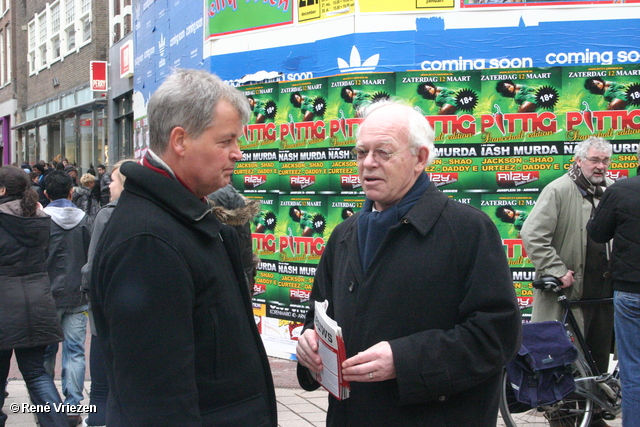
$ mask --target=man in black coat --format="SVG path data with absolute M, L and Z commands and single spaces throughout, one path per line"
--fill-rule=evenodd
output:
M 592 218 L 587 225 L 588 233 L 595 242 L 605 243 L 613 238 L 613 247 L 611 265 L 614 294 L 614 327 L 620 367 L 620 375 L 624 397 L 622 418 L 627 426 L 640 426 L 638 419 L 640 412 L 640 343 L 637 338 L 640 333 L 640 174 L 634 177 L 617 181 L 606 190 Z M 639 161 L 638 173 L 640 173 L 640 160 Z M 640 146 L 637 152 L 640 158 Z
M 126 178 L 124 189 L 98 244 L 93 264 L 91 298 L 98 338 L 105 355 L 110 390 L 107 405 L 107 425 L 114 427 L 152 426 L 156 427 L 235 426 L 278 426 L 275 393 L 267 356 L 255 323 L 243 268 L 237 234 L 234 229 L 221 223 L 212 212 L 213 208 L 205 196 L 229 183 L 236 162 L 243 158 L 237 142 L 251 111 L 243 94 L 203 70 L 176 70 L 153 94 L 148 104 L 151 145 L 141 164 L 130 162 L 122 164 L 120 171 Z
M 328 300 L 328 314 L 342 327 L 347 359 L 342 365 L 343 378 L 352 383 L 349 399 L 340 401 L 330 395 L 327 417 L 327 426 L 463 426 L 486 427 L 496 425 L 503 365 L 519 348 L 521 322 L 510 272 L 500 236 L 491 220 L 476 208 L 453 201 L 435 188 L 424 169 L 435 156 L 434 133 L 425 118 L 410 107 L 389 101 L 382 101 L 369 106 L 360 126 L 354 153 L 366 199 L 363 209 L 335 227 L 318 267 L 310 302 Z M 297 348 L 299 382 L 307 391 L 319 387 L 312 373 L 322 373 L 323 366 L 318 351 L 318 339 L 313 327 L 313 308 L 308 314 Z

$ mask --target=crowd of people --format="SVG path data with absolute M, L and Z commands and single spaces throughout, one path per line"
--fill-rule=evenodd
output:
M 237 142 L 252 112 L 245 96 L 208 72 L 176 69 L 150 98 L 147 108 L 151 145 L 143 159 L 118 161 L 109 172 L 103 165 L 78 177 L 78 168 L 64 163 L 0 167 L 0 381 L 4 384 L 14 352 L 34 404 L 80 403 L 85 372 L 84 347 L 87 324 L 91 324 L 91 400 L 96 410 L 84 421 L 78 413 L 38 412 L 40 426 L 214 426 L 278 426 L 275 390 L 267 355 L 254 319 L 251 297 L 257 259 L 252 253 L 249 223 L 258 211 L 229 184 L 235 163 L 243 157 Z M 351 383 L 350 397 L 344 401 L 328 396 L 327 426 L 496 426 L 504 365 L 521 347 L 521 317 L 502 241 L 493 220 L 476 208 L 455 201 L 439 191 L 424 170 L 435 159 L 434 131 L 419 111 L 386 97 L 358 111 L 361 123 L 353 153 L 366 197 L 362 211 L 348 214 L 332 232 L 317 269 L 308 313 L 296 348 L 298 381 L 305 390 L 315 390 L 323 365 L 314 324 L 314 301 L 328 301 L 328 314 L 342 326 L 347 356 L 341 367 L 343 378 Z M 613 184 L 605 175 L 611 158 L 611 143 L 592 137 L 577 145 L 573 164 L 565 175 L 544 188 L 531 214 L 501 211 L 495 215 L 517 227 L 537 274 L 558 276 L 570 300 L 615 295 L 615 308 L 578 309 L 576 314 L 599 367 L 606 371 L 615 325 L 623 388 L 623 426 L 637 426 L 640 407 L 638 328 L 640 323 L 640 177 Z M 559 318 L 558 302 L 538 292 L 534 298 L 533 322 Z M 58 343 L 62 342 L 62 397 L 51 379 Z M 595 416 L 592 426 L 607 426 L 603 417 Z M 0 427 L 8 417 L 0 411 Z

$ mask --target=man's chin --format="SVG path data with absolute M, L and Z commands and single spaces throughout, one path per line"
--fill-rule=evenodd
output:
M 601 184 L 604 182 L 605 178 L 602 176 L 597 176 L 599 177 L 592 176 L 589 180 L 592 184 L 597 185 Z

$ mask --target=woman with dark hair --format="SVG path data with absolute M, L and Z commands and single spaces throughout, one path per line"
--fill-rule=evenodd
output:
M 299 223 L 302 230 L 301 236 L 309 237 L 313 235 L 313 225 L 312 216 L 308 213 L 306 211 L 302 210 L 300 206 L 292 206 L 289 211 L 289 215 L 292 220 Z
M 457 110 L 456 91 L 445 87 L 438 87 L 431 83 L 426 82 L 419 85 L 416 92 L 425 99 L 434 100 L 436 104 L 440 109 L 438 113 L 440 115 L 453 115 Z
M 498 206 L 496 210 L 496 217 L 500 219 L 503 222 L 513 224 L 514 228 L 518 231 L 518 235 L 527 217 L 527 212 L 517 210 L 510 205 L 505 205 L 501 206 Z
M 607 108 L 609 110 L 622 110 L 626 108 L 627 104 L 627 96 L 625 91 L 626 87 L 624 84 L 610 81 L 605 81 L 599 77 L 592 77 L 585 80 L 584 87 L 591 93 L 597 95 L 602 95 L 608 103 Z
M 306 96 L 308 97 L 303 96 L 301 92 L 297 91 L 290 95 L 290 103 L 296 108 L 300 108 L 303 114 L 303 121 L 312 121 L 314 117 L 314 113 L 313 98 Z
M 5 384 L 13 352 L 29 392 L 32 403 L 51 410 L 36 412 L 39 426 L 69 427 L 66 412 L 55 410 L 55 405 L 61 405 L 62 401 L 51 376 L 45 372 L 44 357 L 47 345 L 63 341 L 63 333 L 57 317 L 55 303 L 51 294 L 49 278 L 46 269 L 46 253 L 49 241 L 50 219 L 41 209 L 36 192 L 32 190 L 28 175 L 20 169 L 12 166 L 0 167 L 0 326 L 0 384 Z M 3 392 L 0 396 L 0 427 L 5 425 L 7 415 L 2 412 L 5 397 Z
M 519 113 L 528 112 L 533 112 L 538 108 L 536 95 L 537 89 L 527 85 L 515 84 L 511 79 L 507 79 L 498 82 L 496 86 L 496 91 L 504 97 L 510 98 L 514 98 L 514 101 L 519 105 L 518 110 Z

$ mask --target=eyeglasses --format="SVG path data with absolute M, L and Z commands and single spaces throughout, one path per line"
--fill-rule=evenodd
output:
M 372 151 L 373 158 L 376 162 L 380 163 L 384 163 L 388 161 L 395 155 L 410 148 L 411 147 L 406 147 L 395 152 L 391 152 L 387 150 L 381 148 L 377 148 Z M 360 161 L 364 161 L 368 156 L 370 152 L 369 150 L 365 150 L 360 147 L 356 147 L 350 151 L 353 160 Z
M 607 166 L 609 165 L 611 161 L 610 158 L 601 159 L 599 158 L 587 158 L 585 159 L 594 164 L 604 164 L 602 165 Z

